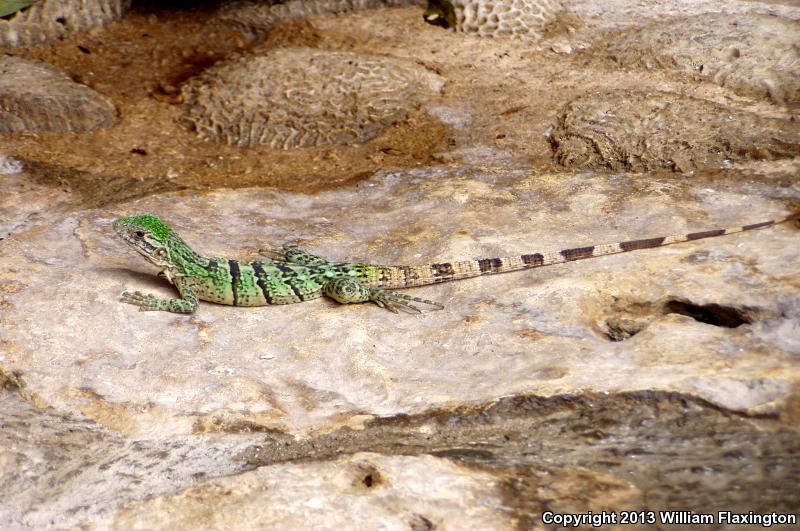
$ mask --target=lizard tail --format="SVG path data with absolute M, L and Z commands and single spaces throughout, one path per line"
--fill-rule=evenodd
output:
M 800 211 L 785 217 L 742 226 L 673 235 L 552 251 L 537 252 L 523 255 L 453 262 L 434 263 L 422 266 L 367 266 L 374 269 L 374 279 L 366 283 L 372 286 L 391 289 L 421 286 L 487 275 L 523 270 L 607 255 L 660 247 L 668 245 L 765 228 L 789 221 L 800 219 Z

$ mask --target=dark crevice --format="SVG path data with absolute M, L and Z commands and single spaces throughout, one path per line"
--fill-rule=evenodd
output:
M 658 302 L 615 304 L 611 310 L 616 314 L 606 319 L 604 327 L 599 330 L 608 340 L 616 342 L 627 340 L 645 329 L 651 321 L 660 315 L 677 314 L 689 317 L 701 323 L 724 328 L 737 328 L 743 325 L 750 324 L 765 317 L 766 311 L 758 308 L 745 306 L 729 306 L 715 303 L 703 304 L 696 304 L 686 298 L 668 298 Z
M 225 0 L 133 0 L 131 7 L 131 11 L 147 14 L 155 14 L 159 15 L 176 11 L 187 10 L 212 13 L 221 7 Z
M 745 324 L 750 324 L 756 320 L 757 312 L 754 308 L 726 306 L 714 303 L 702 305 L 691 303 L 690 301 L 678 299 L 672 299 L 665 303 L 662 310 L 663 314 L 678 314 L 687 316 L 697 321 L 715 326 L 729 328 L 736 328 Z
M 788 511 L 800 502 L 800 492 L 787 486 L 800 470 L 800 441 L 796 430 L 773 417 L 756 417 L 733 412 L 692 396 L 671 392 L 643 391 L 605 395 L 594 393 L 550 397 L 528 396 L 505 397 L 489 405 L 375 419 L 356 431 L 346 427 L 312 440 L 288 443 L 282 438 L 266 437 L 262 443 L 237 455 L 245 470 L 281 462 L 310 462 L 337 459 L 343 455 L 372 452 L 388 455 L 434 455 L 495 476 L 507 510 L 521 522 L 520 529 L 532 529 L 535 516 L 545 510 L 584 510 L 593 507 L 591 500 L 601 498 L 611 489 L 623 494 L 625 509 L 654 505 L 698 511 L 720 510 L 739 507 L 757 511 Z M 393 478 L 381 476 L 376 467 L 364 462 L 355 473 L 355 483 L 370 489 Z M 580 488 L 587 500 L 562 501 L 542 498 L 542 490 L 554 491 Z M 429 529 L 429 520 L 418 519 L 416 528 Z M 726 480 L 715 483 L 708 482 L 709 474 Z M 642 493 L 631 500 L 626 497 L 633 493 Z M 732 483 L 741 487 L 730 489 Z

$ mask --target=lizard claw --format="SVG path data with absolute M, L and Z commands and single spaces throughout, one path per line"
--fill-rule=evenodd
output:
M 440 303 L 403 294 L 380 289 L 372 288 L 370 295 L 370 300 L 379 306 L 395 313 L 401 311 L 412 314 L 418 314 L 423 312 L 419 308 L 409 302 L 411 301 L 429 305 L 434 307 L 435 309 L 440 310 L 444 308 Z
M 396 299 L 396 294 L 387 291 L 375 289 L 370 295 L 370 301 L 374 302 L 378 307 L 384 308 L 396 314 L 400 311 L 403 311 L 407 313 L 421 313 L 421 310 L 415 306 L 405 301 Z
M 150 310 L 154 309 L 158 302 L 158 299 L 152 295 L 145 294 L 138 291 L 124 291 L 119 299 L 123 302 L 134 305 L 139 306 L 140 311 Z

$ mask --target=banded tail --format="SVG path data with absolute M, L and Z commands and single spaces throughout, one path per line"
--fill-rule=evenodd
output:
M 375 280 L 367 282 L 371 286 L 391 289 L 421 286 L 481 276 L 529 269 L 590 258 L 644 249 L 655 248 L 678 243 L 766 228 L 782 223 L 800 219 L 800 211 L 786 217 L 743 226 L 620 242 L 552 251 L 547 251 L 508 257 L 487 258 L 467 261 L 437 263 L 421 266 L 373 266 L 377 274 Z

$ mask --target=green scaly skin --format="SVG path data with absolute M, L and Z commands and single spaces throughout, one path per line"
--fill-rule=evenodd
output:
M 420 312 L 411 302 L 422 303 L 440 309 L 444 307 L 439 303 L 393 292 L 386 289 L 408 288 L 487 275 L 528 269 L 607 255 L 657 247 L 770 227 L 785 222 L 800 219 L 800 212 L 785 217 L 742 226 L 589 246 L 511 256 L 413 266 L 389 266 L 330 261 L 291 246 L 267 249 L 272 258 L 265 261 L 243 261 L 202 256 L 194 251 L 170 228 L 155 216 L 146 214 L 119 218 L 113 223 L 116 233 L 150 262 L 178 289 L 181 298 L 163 299 L 138 292 L 123 292 L 122 300 L 148 310 L 160 310 L 181 313 L 194 313 L 200 300 L 235 306 L 258 306 L 295 303 L 318 298 L 325 295 L 343 304 L 372 302 L 391 311 Z
M 177 288 L 181 297 L 174 299 L 162 299 L 138 292 L 124 292 L 121 300 L 148 310 L 159 310 L 177 313 L 194 313 L 200 300 L 235 306 L 258 306 L 295 303 L 319 298 L 324 294 L 343 304 L 372 302 L 395 313 L 402 310 L 411 313 L 421 312 L 410 301 L 426 304 L 442 309 L 442 304 L 369 286 L 378 276 L 380 267 L 354 263 L 332 262 L 298 249 L 287 246 L 280 251 L 271 249 L 279 258 L 266 261 L 245 261 L 201 256 L 192 249 L 170 228 L 154 215 L 138 215 L 116 219 L 114 229 L 119 236 L 159 269 L 161 274 Z
M 0 0 L 0 18 L 6 17 L 11 15 L 32 5 L 37 0 Z

